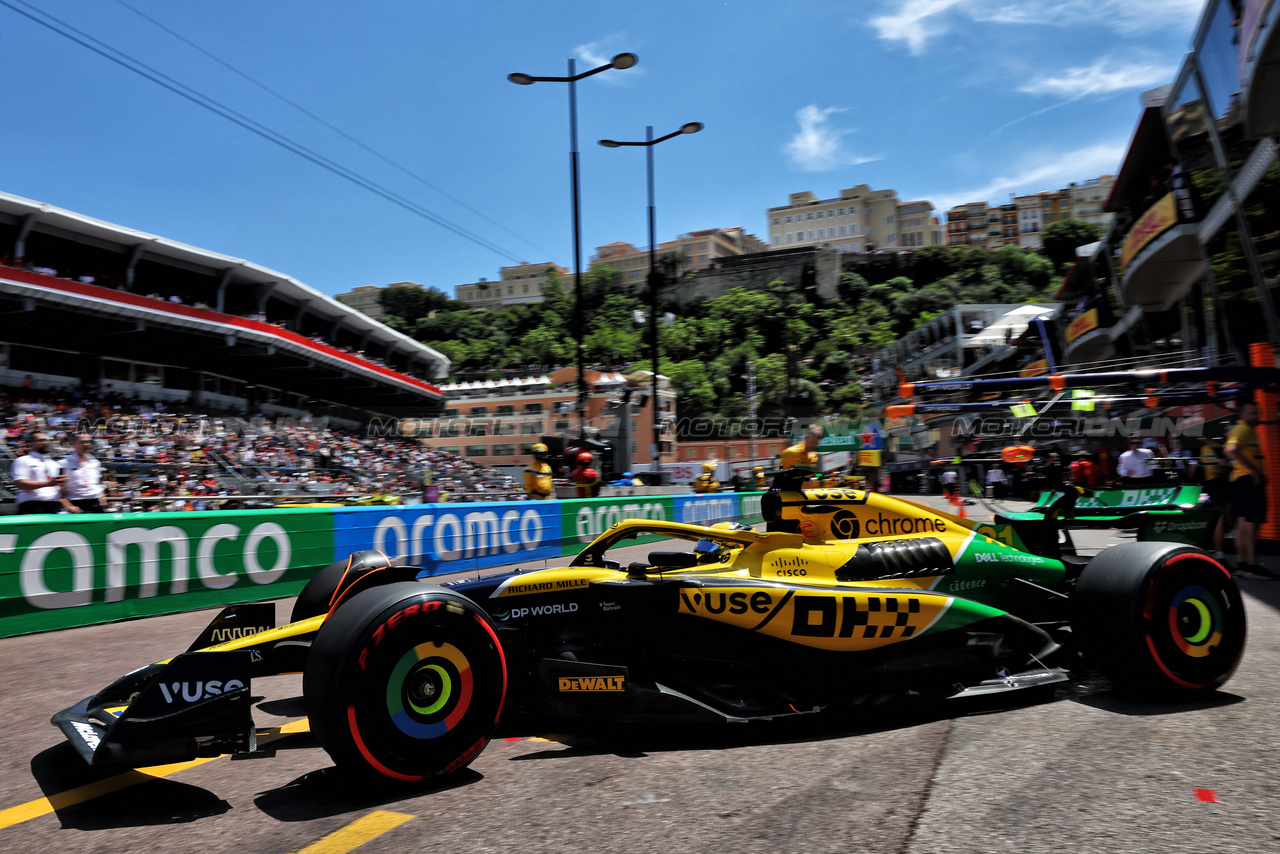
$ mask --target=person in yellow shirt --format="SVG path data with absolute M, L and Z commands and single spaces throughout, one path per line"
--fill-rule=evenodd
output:
M 710 462 L 705 462 L 702 467 L 703 473 L 694 479 L 692 485 L 696 494 L 719 492 L 720 487 L 720 483 L 715 480 L 714 473 L 717 464 Z
M 1227 436 L 1224 450 L 1226 455 L 1232 462 L 1230 477 L 1230 493 L 1233 511 L 1236 518 L 1236 533 L 1237 571 L 1243 574 L 1267 578 L 1280 577 L 1271 570 L 1258 564 L 1256 550 L 1257 526 L 1266 519 L 1265 474 L 1262 467 L 1262 456 L 1255 428 L 1258 422 L 1258 408 L 1253 402 L 1243 402 L 1240 407 L 1238 421 Z
M 1230 462 L 1225 455 L 1222 436 L 1206 437 L 1199 456 L 1199 469 L 1203 492 L 1207 495 L 1211 505 L 1221 510 L 1212 535 L 1212 546 L 1214 558 L 1224 558 L 1223 546 L 1226 531 L 1232 527 L 1229 487 Z
M 824 434 L 824 429 L 819 425 L 815 424 L 810 427 L 801 441 L 785 449 L 781 455 L 780 467 L 784 469 L 799 467 L 806 468 L 816 473 L 819 471 L 819 457 L 818 450 L 819 444 Z
M 540 442 L 532 445 L 531 450 L 533 458 L 523 473 L 524 487 L 527 497 L 531 500 L 544 500 L 553 497 L 554 491 L 552 480 L 552 469 L 545 459 L 549 451 L 548 446 Z
M 763 467 L 757 466 L 753 468 L 754 484 L 755 488 L 763 490 L 768 488 L 767 479 Z

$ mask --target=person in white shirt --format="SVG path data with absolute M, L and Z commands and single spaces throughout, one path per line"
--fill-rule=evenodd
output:
M 57 461 L 47 456 L 49 441 L 47 434 L 40 430 L 30 434 L 27 440 L 28 450 L 27 454 L 16 459 L 11 468 L 11 477 L 17 489 L 16 500 L 19 514 L 56 513 L 63 509 L 58 499 L 66 478 L 60 473 Z
M 1008 480 L 1006 474 L 999 465 L 993 465 L 986 475 L 986 484 L 990 487 L 991 497 L 999 500 L 1006 498 Z
M 1123 480 L 1125 485 L 1134 485 L 1148 483 L 1153 473 L 1153 462 L 1154 454 L 1151 450 L 1142 447 L 1139 439 L 1134 438 L 1129 440 L 1129 449 L 1120 455 L 1117 468 L 1117 476 Z
M 951 496 L 956 493 L 956 489 L 958 477 L 957 472 L 953 469 L 947 469 L 941 474 L 939 478 L 943 486 L 944 495 Z
M 102 474 L 101 464 L 90 452 L 92 439 L 86 432 L 75 436 L 73 453 L 62 460 L 62 470 L 66 478 L 60 500 L 63 507 L 71 513 L 106 513 L 102 500 L 105 490 L 101 482 Z

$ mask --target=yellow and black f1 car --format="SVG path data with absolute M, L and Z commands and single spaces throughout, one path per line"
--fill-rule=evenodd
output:
M 132 672 L 52 718 L 87 762 L 144 765 L 255 748 L 249 684 L 262 677 L 301 671 L 310 729 L 340 767 L 403 782 L 447 775 L 465 766 L 483 749 L 500 720 L 528 716 L 570 727 L 604 722 L 743 721 L 878 707 L 887 700 L 936 701 L 1044 686 L 1066 680 L 1084 657 L 1121 688 L 1150 695 L 1213 691 L 1231 676 L 1243 651 L 1246 629 L 1242 599 L 1228 572 L 1203 551 L 1181 544 L 1152 542 L 1119 544 L 1090 559 L 1057 552 L 1057 536 L 1037 535 L 1034 552 L 1023 544 L 1029 528 L 978 524 L 889 496 L 847 489 L 767 492 L 761 505 L 771 531 L 631 519 L 612 526 L 564 567 L 505 574 L 437 585 L 415 580 L 416 568 L 393 566 L 377 552 L 362 552 L 319 572 L 296 601 L 290 624 L 274 628 L 269 605 L 243 605 L 225 609 L 186 653 Z M 669 541 L 638 562 L 617 560 L 617 549 L 656 535 Z

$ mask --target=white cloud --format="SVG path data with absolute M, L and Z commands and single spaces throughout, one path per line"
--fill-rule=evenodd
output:
M 1005 204 L 1011 193 L 1022 195 L 1046 190 L 1057 190 L 1067 186 L 1070 182 L 1079 182 L 1105 174 L 1116 174 L 1128 144 L 1128 139 L 1119 139 L 1064 152 L 1041 151 L 1021 159 L 1009 173 L 993 177 L 984 184 L 970 189 L 941 194 L 932 200 L 938 209 L 944 211 L 957 205 L 969 202 L 985 201 L 994 204 Z
M 795 112 L 799 128 L 784 149 L 792 163 L 803 171 L 819 172 L 872 161 L 880 158 L 854 155 L 844 148 L 843 137 L 854 131 L 832 127 L 830 120 L 831 115 L 845 110 L 839 107 L 821 108 L 815 105 L 808 105 Z
M 1022 26 L 1030 25 L 1063 27 L 1083 25 L 1103 28 L 1125 35 L 1139 34 L 1163 27 L 1187 27 L 1188 21 L 1197 19 L 1204 6 L 1204 0 L 1020 0 L 1016 4 L 1005 0 L 888 0 L 885 12 L 868 21 L 883 41 L 904 43 L 912 55 L 921 55 L 929 42 L 946 34 L 958 22 L 965 18 L 977 23 Z
M 607 35 L 593 42 L 577 46 L 572 52 L 578 61 L 575 71 L 579 73 L 610 63 L 614 56 L 624 52 L 635 53 L 634 45 L 627 44 L 631 38 L 625 33 L 616 33 Z M 606 80 L 616 84 L 623 82 L 626 76 L 642 73 L 638 65 L 622 71 L 608 71 L 592 79 Z
M 922 53 L 928 39 L 946 31 L 939 17 L 962 0 L 896 0 L 899 4 L 895 11 L 871 19 L 870 23 L 877 31 L 882 40 L 904 42 L 913 56 Z
M 1021 0 L 1016 4 L 1003 0 L 976 0 L 971 5 L 971 16 L 975 21 L 1016 25 L 1042 25 L 1067 26 L 1082 24 L 1099 25 L 1119 33 L 1128 35 L 1146 32 L 1163 26 L 1186 27 L 1189 21 L 1197 19 L 1205 6 L 1205 0 Z
M 1106 95 L 1128 90 L 1152 88 L 1171 81 L 1177 70 L 1174 65 L 1148 62 L 1123 62 L 1104 56 L 1091 65 L 1066 69 L 1060 72 L 1040 76 L 1019 87 L 1017 91 L 1034 95 L 1048 95 L 1074 100 L 1094 95 Z

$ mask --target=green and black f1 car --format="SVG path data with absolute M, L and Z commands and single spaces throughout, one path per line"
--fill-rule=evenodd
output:
M 52 718 L 87 762 L 144 765 L 256 749 L 249 684 L 262 677 L 301 671 L 311 730 L 339 766 L 395 780 L 416 781 L 447 775 L 467 765 L 484 747 L 500 721 L 527 716 L 569 728 L 609 722 L 749 721 L 880 707 L 886 700 L 936 701 L 1043 686 L 1068 679 L 1083 657 L 1124 689 L 1149 695 L 1214 690 L 1231 676 L 1244 649 L 1246 626 L 1241 596 L 1228 572 L 1203 551 L 1179 543 L 1126 543 L 1088 559 L 1059 553 L 1054 514 L 1018 525 L 981 525 L 886 495 L 846 489 L 780 490 L 764 495 L 765 533 L 726 524 L 711 527 L 632 519 L 612 526 L 566 566 L 434 585 L 415 580 L 416 568 L 393 566 L 377 552 L 361 552 L 318 573 L 295 603 L 292 623 L 273 628 L 269 604 L 226 608 L 186 654 L 132 672 Z M 637 562 L 617 559 L 617 549 L 654 535 L 669 540 Z
M 1027 523 L 1038 526 L 1048 514 L 1056 514 L 1062 530 L 1092 528 L 1136 528 L 1138 541 L 1178 542 L 1208 548 L 1221 511 L 1216 506 L 1200 504 L 1201 486 L 1188 484 L 1157 485 L 1092 491 L 1074 502 L 1062 492 L 1045 492 L 1029 511 L 997 514 L 997 524 L 1009 524 L 1016 528 Z M 1071 543 L 1067 533 L 1066 542 Z

